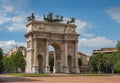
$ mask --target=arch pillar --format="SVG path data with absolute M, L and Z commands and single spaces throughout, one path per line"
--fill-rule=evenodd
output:
M 33 55 L 34 61 L 33 59 L 34 62 L 33 63 L 32 72 L 34 73 L 38 73 L 38 69 L 37 60 L 37 49 L 36 51 L 37 47 L 37 39 L 34 39 L 34 57 Z
M 48 48 L 49 44 L 48 45 L 48 40 L 46 40 L 46 50 L 45 63 L 45 73 L 50 73 L 50 69 L 49 62 L 49 52 Z
M 65 73 L 69 73 L 68 60 L 68 52 L 67 45 L 67 41 L 65 41 L 64 44 L 64 61 L 63 72 Z
M 78 51 L 78 41 L 75 42 L 75 46 L 74 55 L 75 53 L 74 58 L 74 64 L 73 69 L 73 73 L 80 73 L 78 63 L 78 53 L 77 55 Z

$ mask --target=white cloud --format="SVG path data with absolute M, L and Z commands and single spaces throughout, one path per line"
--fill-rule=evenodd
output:
M 105 37 L 101 37 L 99 36 L 97 37 L 93 36 L 89 36 L 91 37 L 81 38 L 79 39 L 78 46 L 78 50 L 86 54 L 91 55 L 93 50 L 94 49 L 98 49 L 106 47 L 115 47 L 116 41 L 111 40 Z
M 84 37 L 90 38 L 96 36 L 90 33 L 83 33 Z
M 88 22 L 80 20 L 81 19 L 76 19 L 75 22 L 76 27 L 77 26 L 76 30 L 78 34 L 79 33 L 80 34 L 85 32 L 86 28 L 88 28 L 89 24 Z M 70 18 L 66 17 L 64 17 L 63 23 L 67 23 L 68 20 L 69 22 Z
M 13 12 L 14 9 L 12 5 L 3 5 L 2 7 L 5 12 Z
M 4 28 L 7 28 L 8 31 L 25 31 L 27 29 L 25 28 L 25 20 L 26 20 L 26 16 L 28 15 L 26 13 L 20 13 L 13 16 L 8 16 L 9 15 L 9 13 L 3 12 L 0 13 L 0 18 L 1 20 L 0 20 L 0 25 L 2 25 L 6 23 L 8 23 L 6 25 L 4 25 Z M 8 25 L 7 25 L 8 24 Z
M 6 28 L 10 31 L 25 31 L 25 25 L 21 23 L 12 23 L 11 26 L 9 26 Z
M 0 25 L 1 25 L 9 21 L 11 19 L 8 17 L 7 16 L 5 13 L 1 13 L 0 11 Z
M 8 28 L 7 29 L 10 31 L 25 31 L 26 29 L 25 24 L 25 20 L 27 23 L 27 18 L 25 17 L 29 16 L 31 16 L 26 13 L 21 13 L 12 17 L 11 18 L 11 25 L 6 27 Z M 38 20 L 42 20 L 43 22 L 43 17 L 37 14 L 35 16 L 37 21 Z
M 110 15 L 112 19 L 116 20 L 117 23 L 120 23 L 120 7 L 113 7 L 111 8 L 106 10 L 106 12 Z
M 9 31 L 24 31 L 27 29 L 25 27 L 26 17 L 28 13 L 24 12 L 20 11 L 22 12 L 14 12 L 14 5 L 13 4 L 9 4 L 9 1 L 8 3 L 5 1 L 0 1 L 5 4 L 1 4 L 0 9 L 1 10 L 0 13 L 0 25 L 4 27 L 1 28 L 5 27 L 3 28 L 6 29 Z
M 96 37 L 92 38 L 80 38 L 79 41 L 79 46 L 83 46 L 92 47 L 97 47 L 101 46 L 102 47 L 106 46 L 110 46 L 114 44 L 114 43 L 116 43 L 111 40 L 104 37 Z
M 76 29 L 77 33 L 82 34 L 84 34 L 88 29 L 92 29 L 92 28 L 96 27 L 96 26 L 86 21 L 84 21 L 80 19 L 76 19 L 75 21 L 75 25 L 78 27 Z M 63 23 L 68 23 L 66 22 L 70 20 L 70 18 L 66 17 L 64 17 Z
M 88 25 L 88 23 L 84 21 L 78 20 L 77 19 L 75 24 L 77 25 L 77 29 L 75 30 L 79 33 L 81 33 L 85 32 L 85 29 Z
M 6 41 L 0 41 L 0 46 L 3 50 L 4 54 L 5 53 L 12 49 L 13 48 L 15 48 L 17 46 L 25 46 L 26 48 L 26 44 L 22 42 L 18 42 L 14 40 L 10 40 Z
M 95 27 L 96 27 L 96 26 L 86 21 L 83 21 L 79 19 L 76 19 L 75 23 L 77 27 L 76 32 L 77 30 L 77 33 L 81 34 L 85 34 L 87 30 L 91 29 Z
M 7 29 L 10 31 L 25 31 L 26 27 L 25 29 L 25 23 L 26 17 L 25 19 L 26 15 L 25 13 L 21 13 L 12 17 L 11 18 L 10 23 L 11 21 L 11 25 L 7 26 Z

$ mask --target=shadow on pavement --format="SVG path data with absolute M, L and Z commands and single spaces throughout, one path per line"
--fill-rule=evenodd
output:
M 44 81 L 42 80 L 36 80 L 24 77 L 0 77 L 0 83 L 7 82 L 5 83 L 10 82 L 26 82 L 39 81 Z

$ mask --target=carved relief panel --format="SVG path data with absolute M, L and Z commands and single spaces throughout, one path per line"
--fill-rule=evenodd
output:
M 47 38 L 49 36 L 48 33 L 42 33 L 41 31 L 40 35 L 38 32 L 38 34 L 34 34 L 34 38 Z
M 65 28 L 65 33 L 74 33 L 75 32 L 75 28 L 69 26 Z
M 67 38 L 66 36 L 67 39 L 71 39 L 74 40 L 72 39 L 76 40 L 77 38 L 75 35 L 71 34 L 67 34 Z
M 32 30 L 32 25 L 29 25 L 29 27 L 27 27 L 27 32 L 33 31 Z
M 42 25 L 39 25 L 39 30 L 45 30 L 46 28 L 44 24 L 40 24 Z
M 63 39 L 63 35 L 57 34 L 51 34 L 51 37 L 49 38 L 56 39 Z
M 56 50 L 55 52 L 56 56 L 56 60 L 61 60 L 61 51 L 60 50 Z
M 27 48 L 30 48 L 31 46 L 31 41 L 27 41 Z
M 60 33 L 64 33 L 64 27 L 52 26 L 46 26 L 48 25 L 45 26 L 47 31 L 53 32 L 56 33 L 56 32 Z
M 37 25 L 33 25 L 33 31 L 37 31 L 46 30 L 46 28 L 44 24 L 35 24 Z
M 45 48 L 46 44 L 45 45 L 45 40 L 40 39 L 40 40 L 37 41 L 37 44 L 38 52 L 45 52 Z
M 68 42 L 67 49 L 68 47 L 68 54 L 70 55 L 74 55 L 74 48 L 75 50 L 74 46 L 75 46 L 73 42 Z

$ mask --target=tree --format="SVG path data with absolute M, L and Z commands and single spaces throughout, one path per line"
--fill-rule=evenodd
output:
M 4 71 L 4 72 L 8 73 L 6 72 L 10 72 L 14 69 L 11 67 L 13 67 L 11 62 L 12 62 L 10 57 L 8 57 L 4 56 L 3 59 Z
M 78 58 L 78 65 L 81 66 L 82 66 L 82 62 L 81 58 Z
M 120 52 L 120 42 L 119 39 L 116 45 L 116 47 Z
M 54 60 L 54 56 L 53 55 L 49 55 L 49 59 L 50 71 L 53 72 Z
M 117 61 L 117 62 L 114 67 L 114 71 L 118 73 L 120 73 L 120 61 Z
M 104 65 L 103 60 L 103 54 L 97 54 L 90 56 L 90 59 L 89 63 L 90 61 L 89 65 L 90 63 L 92 70 L 93 68 L 93 72 L 97 72 L 96 71 L 99 73 L 102 72 L 100 71 L 104 69 L 102 69 L 103 67 L 103 63 Z
M 101 72 L 99 71 L 103 71 L 107 73 L 108 73 L 112 72 L 110 73 L 114 73 L 114 71 L 119 72 L 120 74 L 120 69 L 119 71 L 120 67 L 120 64 L 119 66 L 120 62 L 120 41 L 118 41 L 116 45 L 116 48 L 119 50 L 113 53 L 107 54 L 97 54 L 90 56 L 90 64 L 94 72 L 96 71 Z
M 17 51 L 16 54 L 14 54 L 9 57 L 4 56 L 3 59 L 4 68 L 4 72 L 10 72 L 8 73 L 13 72 L 11 73 L 16 72 L 14 73 L 19 72 L 24 72 L 25 71 L 25 67 L 26 63 L 21 51 Z
M 15 66 L 17 73 L 19 69 L 22 73 L 23 72 L 25 71 L 25 67 L 26 63 L 23 55 L 21 51 L 17 51 L 16 54 L 15 59 L 14 57 L 15 62 L 14 62 L 16 66 Z
M 2 61 L 3 57 L 3 53 L 1 47 L 0 50 L 0 73 L 4 72 L 3 71 L 3 62 Z
M 117 57 L 117 62 L 114 66 L 114 71 L 120 73 L 120 42 L 119 39 L 116 45 L 116 47 L 118 50 L 119 51 L 115 52 L 115 54 Z
M 96 64 L 95 63 L 95 59 L 96 55 L 92 55 L 91 57 L 90 55 L 90 59 L 89 64 L 92 64 L 90 65 L 93 72 L 96 72 L 97 70 Z
M 96 55 L 92 55 L 91 57 L 90 55 L 90 63 L 94 73 L 95 72 L 97 71 L 97 67 L 95 63 L 96 62 L 96 58 L 97 56 Z
M 106 73 L 111 73 L 109 72 L 113 73 L 114 71 L 114 65 L 116 64 L 117 58 L 116 53 L 111 53 L 113 54 L 105 54 L 103 55 L 104 67 L 106 68 L 105 72 L 106 70 Z
M 103 58 L 103 54 L 100 54 L 96 56 L 96 60 L 95 63 L 97 67 L 98 71 L 99 74 L 100 72 L 102 67 L 101 67 L 103 63 L 102 56 Z

